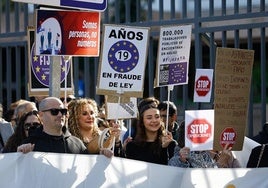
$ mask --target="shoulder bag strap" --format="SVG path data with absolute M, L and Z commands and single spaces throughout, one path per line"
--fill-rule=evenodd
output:
M 256 167 L 258 168 L 261 160 L 262 158 L 263 153 L 265 148 L 265 144 L 262 144 L 261 150 L 259 155 L 258 162 Z

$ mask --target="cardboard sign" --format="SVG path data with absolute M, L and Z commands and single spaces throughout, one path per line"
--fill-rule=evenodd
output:
M 146 63 L 147 51 L 148 38 L 149 28 L 143 28 L 122 26 L 110 25 L 104 25 L 102 56 L 100 60 L 99 67 L 97 89 L 97 94 L 104 95 L 112 95 L 123 94 L 124 96 L 140 98 L 143 97 L 143 91 L 144 75 Z
M 28 64 L 28 72 L 29 77 L 28 84 L 28 90 L 29 96 L 47 96 L 49 95 L 49 91 L 50 63 L 50 56 L 40 55 L 35 55 L 34 50 L 35 46 L 34 37 L 35 31 L 33 27 L 29 27 L 28 30 L 28 55 L 29 59 Z M 68 95 L 73 95 L 74 93 L 73 79 L 72 72 L 72 61 L 71 57 L 70 59 L 66 61 L 64 57 L 61 57 L 61 73 L 60 71 L 61 77 L 61 92 L 60 96 L 64 96 L 65 92 L 66 91 Z M 65 87 L 65 76 L 67 79 L 66 89 Z
M 213 69 L 196 69 L 195 83 L 194 88 L 194 102 L 210 102 L 211 97 L 211 93 L 213 82 Z
M 215 75 L 214 103 L 215 115 L 215 132 L 214 149 L 221 150 L 227 144 L 231 145 L 234 150 L 241 150 L 243 146 L 244 137 L 248 119 L 248 108 L 249 102 L 252 71 L 254 56 L 254 50 L 247 50 L 227 48 L 217 48 L 216 60 Z
M 160 36 L 159 43 L 157 60 L 156 79 L 156 86 L 177 85 L 188 84 L 188 72 L 189 58 L 191 41 L 192 25 L 183 25 L 181 26 L 177 26 L 161 27 L 160 32 Z
M 214 127 L 214 110 L 187 110 L 189 111 L 185 111 L 185 146 L 190 148 L 192 151 L 207 150 L 211 150 L 213 147 Z
M 36 43 L 35 54 L 38 55 L 58 55 L 81 56 L 99 56 L 100 20 L 100 12 L 76 11 L 71 11 L 49 10 L 37 10 L 36 35 L 35 39 Z
M 111 103 L 107 102 L 106 105 L 106 109 L 107 119 L 126 119 L 137 118 L 137 113 L 138 109 L 137 108 L 137 99 L 135 98 L 130 98 L 130 102 L 126 103 L 119 103 L 121 104 L 115 103 Z

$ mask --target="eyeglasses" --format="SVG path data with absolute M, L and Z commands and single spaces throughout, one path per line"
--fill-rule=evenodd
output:
M 31 129 L 35 129 L 40 126 L 41 126 L 41 124 L 37 122 L 32 122 L 34 123 L 28 123 L 24 124 L 24 129 L 28 131 Z
M 42 112 L 50 111 L 51 115 L 56 116 L 59 114 L 60 111 L 62 115 L 66 115 L 67 113 L 67 109 L 57 109 L 53 108 L 51 109 L 43 110 Z

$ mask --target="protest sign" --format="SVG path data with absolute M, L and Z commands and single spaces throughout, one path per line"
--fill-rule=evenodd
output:
M 254 50 L 247 50 L 228 48 L 217 48 L 216 57 L 215 78 L 214 99 L 215 121 L 214 144 L 213 148 L 216 150 L 221 150 L 227 144 L 231 145 L 233 150 L 241 150 L 243 146 L 244 137 L 248 119 L 248 110 L 249 102 L 252 71 L 254 56 Z
M 95 11 L 100 11 L 100 12 L 104 11 L 107 7 L 107 0 L 13 0 L 11 1 L 27 3 L 32 4 L 45 5 L 50 6 L 54 6 L 62 8 L 76 8 Z
M 29 56 L 28 63 L 28 90 L 29 96 L 48 96 L 49 94 L 49 86 L 50 72 L 51 74 L 50 67 L 50 56 L 42 55 L 35 55 L 35 49 L 34 51 L 35 46 L 34 37 L 35 31 L 34 27 L 29 27 L 28 30 L 28 58 Z M 63 96 L 66 91 L 68 95 L 73 95 L 74 93 L 73 79 L 72 72 L 72 59 L 70 58 L 66 59 L 65 57 L 61 57 L 61 62 L 57 62 L 61 64 L 60 81 L 62 83 L 60 84 L 61 88 L 60 95 Z M 64 83 L 67 82 L 66 84 Z
M 122 103 L 114 103 L 106 102 L 106 109 L 107 119 L 126 119 L 137 118 L 137 99 L 135 98 L 130 98 L 130 102 L 126 103 L 120 102 Z
M 191 41 L 192 25 L 183 25 L 181 26 L 169 26 L 161 27 L 160 32 L 160 36 L 158 50 L 157 60 L 156 77 L 156 81 L 155 83 L 156 87 L 171 85 L 180 85 L 188 83 L 188 72 L 189 58 Z
M 147 49 L 149 28 L 133 27 L 126 26 L 108 25 L 104 25 L 103 42 L 102 51 L 102 55 L 100 60 L 98 73 L 97 94 L 104 95 L 113 95 L 122 94 L 127 97 L 143 97 L 143 93 L 144 75 L 146 63 Z
M 211 150 L 213 146 L 214 125 L 214 110 L 186 110 L 185 113 L 185 146 L 189 147 L 192 151 L 207 150 Z
M 213 69 L 196 69 L 195 83 L 194 88 L 194 102 L 210 102 L 211 97 L 211 93 L 213 82 Z
M 36 32 L 35 39 L 36 43 L 35 52 L 36 55 L 58 55 L 81 56 L 99 56 L 100 20 L 100 12 L 79 11 L 47 10 L 37 10 Z

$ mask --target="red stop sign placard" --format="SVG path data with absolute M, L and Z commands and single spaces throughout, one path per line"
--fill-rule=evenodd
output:
M 200 96 L 205 96 L 209 93 L 211 86 L 211 82 L 207 76 L 200 76 L 197 80 L 195 84 L 195 89 L 199 97 Z
M 221 134 L 220 139 L 220 145 L 224 148 L 225 145 L 228 144 L 229 144 L 228 147 L 232 147 L 235 143 L 237 136 L 237 134 L 235 130 L 233 129 L 235 128 L 230 127 L 226 127 L 228 128 L 225 128 Z
M 212 130 L 211 125 L 206 119 L 194 119 L 187 127 L 187 138 L 193 142 L 194 143 L 204 143 L 210 138 L 212 134 Z

